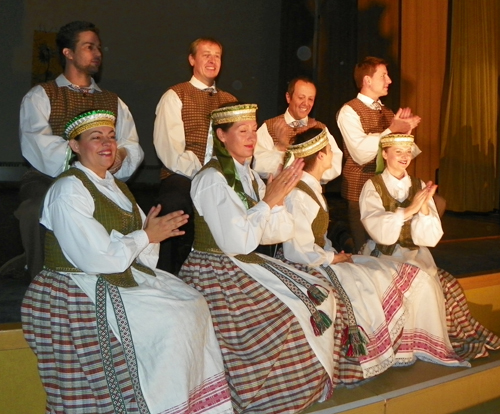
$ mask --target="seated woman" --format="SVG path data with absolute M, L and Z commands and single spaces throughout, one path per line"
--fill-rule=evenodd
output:
M 297 135 L 294 144 L 287 149 L 285 161 L 299 158 L 304 160 L 304 169 L 301 181 L 285 200 L 286 209 L 293 215 L 295 222 L 295 235 L 283 243 L 283 254 L 287 260 L 322 272 L 338 290 L 346 309 L 350 336 L 347 342 L 347 356 L 356 356 L 364 378 L 368 378 L 381 373 L 393 365 L 409 365 L 418 358 L 432 362 L 449 365 L 468 365 L 456 357 L 448 339 L 444 315 L 444 304 L 440 294 L 440 288 L 427 274 L 416 267 L 406 264 L 399 265 L 375 258 L 336 252 L 326 236 L 329 216 L 327 203 L 323 196 L 320 180 L 324 173 L 331 165 L 332 151 L 324 130 L 315 128 Z M 435 319 L 443 323 L 435 323 L 429 315 L 434 315 Z M 363 345 L 363 333 L 367 339 Z M 426 312 L 419 312 L 424 306 Z M 352 365 L 348 370 L 353 371 Z M 431 338 L 433 342 L 429 348 Z
M 47 396 L 47 412 L 76 413 L 158 413 L 171 412 L 232 413 L 229 390 L 224 376 L 222 360 L 206 303 L 200 294 L 171 274 L 154 269 L 158 258 L 158 243 L 164 239 L 181 234 L 178 228 L 186 222 L 187 216 L 180 211 L 158 218 L 160 207 L 153 207 L 146 218 L 125 184 L 118 181 L 107 171 L 114 161 L 117 148 L 115 137 L 115 117 L 111 112 L 97 110 L 82 114 L 66 124 L 65 135 L 78 161 L 57 179 L 46 195 L 41 222 L 47 229 L 45 262 L 44 269 L 32 282 L 23 301 L 22 319 L 25 338 L 37 356 L 39 371 Z
M 487 355 L 487 349 L 500 349 L 500 338 L 489 331 L 476 321 L 470 314 L 465 296 L 458 282 L 448 273 L 437 267 L 427 246 L 435 246 L 443 235 L 440 219 L 433 200 L 433 196 L 437 188 L 431 181 L 427 183 L 408 175 L 407 170 L 412 158 L 413 135 L 388 135 L 381 140 L 381 151 L 377 163 L 378 174 L 365 183 L 360 198 L 361 219 L 370 237 L 363 250 L 363 254 L 389 259 L 400 263 L 408 262 L 418 266 L 437 280 L 441 285 L 446 303 L 446 316 L 449 336 L 456 353 L 464 359 L 471 359 Z
M 303 273 L 267 256 L 253 253 L 259 244 L 273 244 L 290 238 L 294 231 L 293 220 L 282 204 L 285 197 L 299 181 L 302 171 L 302 160 L 297 161 L 274 178 L 270 177 L 267 188 L 257 174 L 249 168 L 256 141 L 256 105 L 232 104 L 212 112 L 214 157 L 193 179 L 191 193 L 195 208 L 195 239 L 193 249 L 178 276 L 200 291 L 208 302 L 223 357 L 235 413 L 259 413 L 298 412 L 314 402 L 329 396 L 338 379 L 338 361 L 341 331 L 337 323 L 335 301 L 327 281 L 319 276 Z

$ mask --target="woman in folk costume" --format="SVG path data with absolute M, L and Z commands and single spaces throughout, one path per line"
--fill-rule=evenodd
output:
M 154 269 L 158 258 L 158 242 L 183 233 L 177 229 L 187 221 L 187 216 L 180 211 L 158 218 L 159 207 L 153 207 L 146 217 L 137 205 L 126 185 L 116 180 L 107 170 L 113 163 L 116 154 L 115 117 L 112 112 L 97 110 L 82 114 L 67 123 L 65 134 L 78 161 L 57 179 L 46 195 L 41 222 L 47 229 L 45 262 L 44 269 L 30 284 L 22 305 L 22 318 L 25 337 L 38 358 L 39 371 L 47 396 L 47 413 L 232 413 L 229 390 L 224 376 L 222 359 L 205 300 L 200 294 L 171 274 Z
M 337 322 L 335 300 L 328 282 L 322 278 L 299 271 L 275 259 L 253 252 L 261 244 L 273 244 L 292 237 L 294 230 L 292 217 L 283 206 L 283 199 L 299 181 L 302 171 L 302 160 L 298 160 L 265 185 L 259 177 L 249 166 L 256 143 L 256 105 L 235 103 L 212 112 L 214 158 L 193 178 L 191 194 L 195 208 L 195 240 L 193 248 L 178 276 L 200 291 L 208 302 L 223 357 L 235 413 L 297 413 L 316 401 L 327 398 L 338 381 L 338 362 L 340 347 L 341 326 Z
M 349 334 L 346 338 L 345 357 L 356 357 L 364 378 L 368 378 L 381 373 L 393 365 L 409 365 L 417 359 L 448 365 L 467 365 L 456 356 L 447 337 L 447 331 L 444 322 L 444 304 L 438 287 L 430 283 L 431 277 L 417 267 L 405 263 L 401 264 L 370 257 L 337 253 L 326 236 L 329 218 L 327 203 L 323 196 L 320 180 L 324 172 L 331 167 L 332 152 L 325 131 L 316 128 L 297 135 L 294 145 L 288 148 L 285 158 L 285 165 L 290 160 L 299 158 L 304 159 L 304 170 L 301 181 L 285 200 L 286 209 L 293 215 L 295 222 L 295 233 L 293 238 L 283 243 L 283 254 L 288 261 L 297 263 L 302 268 L 307 266 L 323 273 L 337 289 L 345 306 Z M 444 323 L 436 323 L 430 319 L 431 315 Z M 350 366 L 348 370 L 351 376 L 356 367 Z M 348 383 L 352 379 L 348 377 L 342 379 Z M 425 315 L 418 312 L 425 307 Z
M 408 175 L 406 170 L 412 160 L 413 135 L 388 135 L 381 139 L 381 147 L 377 161 L 377 174 L 365 183 L 360 198 L 361 219 L 370 237 L 363 249 L 363 254 L 375 256 L 399 262 L 407 262 L 418 266 L 433 277 L 436 282 L 440 284 L 446 305 L 446 321 L 450 340 L 456 352 L 460 357 L 468 360 L 487 355 L 487 349 L 500 349 L 500 338 L 485 328 L 471 316 L 463 291 L 456 279 L 448 273 L 437 267 L 427 246 L 433 247 L 438 243 L 443 234 L 441 223 L 433 198 L 437 186 L 430 181 L 426 183 Z

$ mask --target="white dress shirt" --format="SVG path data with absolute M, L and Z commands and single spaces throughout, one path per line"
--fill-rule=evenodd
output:
M 22 154 L 31 165 L 39 171 L 52 177 L 58 176 L 63 170 L 65 165 L 66 151 L 69 143 L 62 137 L 53 134 L 49 121 L 51 110 L 50 101 L 42 86 L 36 85 L 23 98 L 20 111 L 20 137 Z M 127 180 L 135 171 L 143 160 L 144 154 L 139 144 L 139 140 L 133 118 L 127 106 L 118 97 L 118 110 L 116 122 L 116 135 L 118 147 L 126 149 L 128 155 L 123 161 L 121 168 L 115 173 L 116 177 L 122 180 Z M 62 74 L 55 79 L 58 87 L 68 87 L 72 83 Z M 91 89 L 98 91 L 102 91 L 92 78 Z
M 184 123 L 182 119 L 182 103 L 178 95 L 173 89 L 169 89 L 163 95 L 157 105 L 153 136 L 155 149 L 158 157 L 167 168 L 176 173 L 183 175 L 192 179 L 202 166 L 194 152 L 186 150 Z M 192 76 L 189 82 L 196 88 L 202 90 L 213 85 L 206 85 L 193 76 Z M 210 134 L 210 129 L 207 132 L 207 143 L 211 139 Z
M 218 246 L 226 255 L 231 256 L 251 253 L 260 244 L 274 244 L 292 238 L 294 230 L 293 218 L 283 206 L 275 206 L 271 209 L 266 202 L 260 201 L 254 206 L 248 210 L 234 190 L 228 185 L 224 175 L 212 168 L 208 168 L 196 175 L 192 182 L 191 193 L 194 205 L 199 214 L 204 217 Z M 235 160 L 237 171 L 246 193 L 255 197 L 252 183 L 255 179 L 258 185 L 260 200 L 265 194 L 265 185 L 257 174 L 250 169 L 248 160 L 243 166 Z
M 287 209 L 293 216 L 295 223 L 295 233 L 293 238 L 283 243 L 284 256 L 289 260 L 293 262 L 306 264 L 312 267 L 318 267 L 322 265 L 328 265 L 332 263 L 336 252 L 332 245 L 330 240 L 324 234 L 325 244 L 323 248 L 316 244 L 314 234 L 312 228 L 312 224 L 317 216 L 320 207 L 310 196 L 300 189 L 295 188 L 285 199 L 285 205 Z M 323 197 L 321 185 L 316 178 L 304 171 L 301 180 L 311 188 L 320 202 L 324 210 L 327 210 L 327 206 Z
M 262 178 L 268 178 L 269 174 L 276 175 L 280 164 L 283 164 L 284 152 L 277 149 L 265 123 L 257 130 L 257 142 L 254 154 L 254 160 L 253 169 L 258 172 Z M 340 175 L 342 167 L 342 152 L 339 148 L 334 138 L 326 128 L 327 134 L 333 155 L 332 160 L 332 167 L 323 174 L 321 181 L 323 184 L 332 180 Z M 285 122 L 289 125 L 296 120 L 292 116 L 287 109 L 284 115 Z M 301 120 L 306 126 L 308 122 L 308 116 Z

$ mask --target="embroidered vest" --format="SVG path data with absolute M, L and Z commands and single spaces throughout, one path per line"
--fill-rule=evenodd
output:
M 371 180 L 377 192 L 380 196 L 385 210 L 393 212 L 398 208 L 405 208 L 410 205 L 415 195 L 421 188 L 421 183 L 419 179 L 411 177 L 411 181 L 412 185 L 410 189 L 408 197 L 404 201 L 400 202 L 392 197 L 389 192 L 381 175 L 376 175 L 371 178 Z M 403 247 L 413 250 L 420 248 L 414 244 L 411 234 L 411 220 L 406 220 L 402 226 L 398 241 L 392 245 L 388 245 L 376 244 L 376 249 L 385 255 L 392 255 L 397 244 L 401 245 Z
M 350 155 L 344 140 L 343 144 L 344 156 L 346 161 L 342 171 L 341 195 L 345 199 L 352 201 L 359 201 L 359 196 L 365 182 L 374 175 L 376 166 L 376 158 L 364 165 L 360 165 L 355 162 Z M 394 113 L 384 105 L 380 111 L 372 109 L 364 104 L 360 99 L 356 98 L 345 104 L 352 107 L 359 116 L 363 130 L 366 134 L 375 133 L 381 133 L 389 127 L 394 117 Z
M 315 118 L 308 117 L 308 123 L 306 126 L 295 128 L 290 126 L 287 130 L 288 137 L 289 141 L 289 145 L 292 145 L 294 143 L 296 135 L 314 127 L 321 128 L 327 127 L 322 123 L 313 119 Z M 276 134 L 276 130 L 277 126 L 281 123 L 285 123 L 284 114 L 275 117 L 270 119 L 265 122 L 269 133 L 272 138 L 275 145 L 278 143 L 278 137 Z
M 195 233 L 193 245 L 193 249 L 198 251 L 219 254 L 224 254 L 215 241 L 208 225 L 202 216 L 198 212 L 196 208 L 194 208 L 194 215 Z M 245 262 L 256 263 L 263 261 L 259 256 L 251 252 L 249 255 L 237 255 L 236 258 Z M 200 172 L 207 168 L 213 168 L 222 174 L 222 169 L 217 159 L 211 159 L 200 171 Z M 248 195 L 246 195 L 247 199 L 247 203 L 251 208 L 258 202 Z M 252 183 L 254 191 L 258 199 L 258 185 L 255 179 Z
M 234 96 L 217 88 L 217 93 L 212 94 L 194 87 L 189 81 L 176 85 L 171 88 L 178 96 L 182 103 L 182 107 L 181 114 L 184 125 L 185 141 L 185 151 L 192 151 L 198 158 L 203 165 L 205 155 L 210 122 L 210 113 L 225 103 L 238 101 Z M 161 180 L 167 177 L 173 173 L 163 165 L 160 175 Z
M 100 192 L 83 171 L 71 167 L 69 170 L 61 174 L 58 179 L 69 176 L 74 176 L 81 180 L 86 189 L 90 192 L 95 204 L 95 208 L 93 217 L 102 224 L 109 233 L 114 229 L 123 234 L 128 234 L 136 230 L 142 229 L 142 220 L 134 197 L 126 185 L 120 181 L 115 179 L 116 184 L 132 203 L 133 208 L 133 212 L 128 212 L 122 209 L 116 204 Z M 65 257 L 57 239 L 52 231 L 47 230 L 45 241 L 45 258 L 44 267 L 57 272 L 82 272 L 81 270 L 73 266 Z M 155 277 L 155 273 L 149 268 L 135 261 L 132 265 L 122 273 L 100 274 L 104 279 L 113 285 L 121 287 L 130 287 L 137 286 L 132 274 L 131 266 Z
M 67 122 L 81 113 L 88 110 L 100 109 L 112 111 L 118 117 L 118 96 L 114 93 L 104 90 L 86 94 L 80 92 L 74 91 L 67 87 L 58 87 L 55 81 L 48 81 L 50 82 L 40 84 L 46 92 L 50 102 L 51 110 L 49 121 L 52 131 L 54 135 L 62 136 Z
M 317 203 L 320 208 L 319 209 L 316 217 L 313 221 L 311 225 L 315 240 L 315 244 L 316 244 L 322 248 L 324 248 L 325 244 L 325 237 L 324 237 L 328 230 L 329 220 L 329 216 L 328 211 L 324 209 L 317 197 L 314 191 L 303 181 L 299 181 L 296 187 L 308 195 Z M 325 199 L 325 203 L 327 204 Z

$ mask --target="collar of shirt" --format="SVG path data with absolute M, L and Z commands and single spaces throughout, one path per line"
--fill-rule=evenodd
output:
M 323 189 L 319 181 L 313 176 L 304 170 L 302 174 L 301 181 L 302 181 L 310 187 L 316 194 L 324 209 L 326 209 L 326 205 L 324 203 L 324 199 L 322 193 L 323 193 Z
M 55 80 L 58 87 L 67 87 L 73 84 L 63 75 L 65 74 L 60 74 Z M 99 92 L 103 92 L 102 91 L 94 80 L 95 79 L 91 78 L 91 85 L 88 87 Z
M 193 75 L 190 80 L 189 83 L 198 89 L 203 90 L 207 88 L 208 87 L 212 87 L 216 89 L 216 85 L 215 81 L 213 85 L 206 85 L 202 82 L 199 80 Z
M 382 174 L 384 181 L 389 192 L 391 196 L 400 202 L 404 201 L 408 196 L 411 185 L 411 181 L 410 177 L 405 170 L 405 175 L 402 179 L 398 179 L 391 174 L 389 172 L 386 168 Z
M 371 106 L 374 101 L 373 99 L 367 96 L 360 93 L 358 93 L 357 98 L 363 102 L 366 106 L 371 107 Z M 378 100 L 374 102 L 378 102 L 381 106 L 384 106 L 382 102 L 379 100 Z
M 289 112 L 288 109 L 287 109 L 284 115 L 284 119 L 285 121 L 289 126 L 292 122 L 296 121 L 293 117 Z M 308 118 L 306 115 L 306 117 L 299 120 L 297 121 L 301 121 L 305 123 L 306 126 L 308 122 Z
M 255 191 L 254 193 L 252 182 L 254 178 L 250 168 L 251 157 L 250 159 L 245 160 L 244 164 L 240 164 L 238 161 L 234 160 L 235 165 L 237 173 L 243 186 L 245 193 L 255 198 Z

